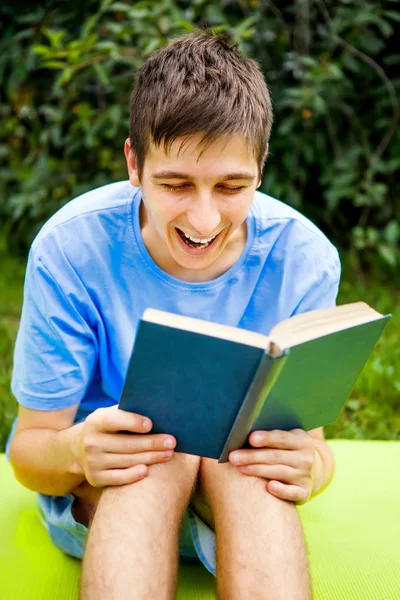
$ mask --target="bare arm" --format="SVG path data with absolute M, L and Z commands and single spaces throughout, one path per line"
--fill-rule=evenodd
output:
M 78 442 L 82 434 L 83 423 L 73 424 L 78 405 L 57 411 L 37 411 L 20 406 L 19 411 L 17 428 L 10 447 L 10 460 L 16 479 L 25 487 L 44 494 L 64 496 L 84 482 L 86 478 L 78 459 Z

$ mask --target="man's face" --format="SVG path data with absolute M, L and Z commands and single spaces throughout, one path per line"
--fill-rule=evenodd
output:
M 219 139 L 205 148 L 201 155 L 198 146 L 201 136 L 197 135 L 184 140 L 180 139 L 174 141 L 167 155 L 163 146 L 155 147 L 152 143 L 146 155 L 142 176 L 139 182 L 135 156 L 130 151 L 128 139 L 124 145 L 131 185 L 141 186 L 144 208 L 141 220 L 144 241 L 150 253 L 162 267 L 167 265 L 170 272 L 175 266 L 180 270 L 206 270 L 218 261 L 243 229 L 245 220 L 250 208 L 256 188 L 259 184 L 259 172 L 257 162 L 246 141 L 237 136 L 226 139 Z

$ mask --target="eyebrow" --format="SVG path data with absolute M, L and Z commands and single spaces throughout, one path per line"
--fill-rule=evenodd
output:
M 194 180 L 191 176 L 185 173 L 178 172 L 166 170 L 158 172 L 152 175 L 152 180 L 169 179 L 177 179 Z M 229 173 L 221 177 L 220 181 L 239 180 L 245 180 L 251 182 L 255 180 L 255 176 L 250 173 L 246 172 L 235 172 L 233 173 Z

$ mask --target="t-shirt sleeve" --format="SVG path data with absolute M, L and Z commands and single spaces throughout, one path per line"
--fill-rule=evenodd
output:
M 80 402 L 84 396 L 92 375 L 96 360 L 97 350 L 96 336 L 82 317 L 71 298 L 71 294 L 67 295 L 41 258 L 35 257 L 31 250 L 28 261 L 25 279 L 22 314 L 14 352 L 14 364 L 11 388 L 18 402 L 28 408 L 40 410 L 56 410 L 68 407 Z M 67 272 L 62 274 L 64 278 L 73 276 Z M 78 288 L 72 298 L 79 295 Z
M 336 303 L 340 280 L 341 270 L 340 260 L 337 251 L 333 246 L 329 245 L 327 252 L 317 255 L 315 258 L 313 267 L 307 267 L 312 274 L 309 281 L 308 289 L 298 303 L 291 316 L 315 310 L 334 307 Z

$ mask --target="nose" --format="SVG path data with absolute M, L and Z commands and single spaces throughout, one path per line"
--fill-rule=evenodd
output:
M 202 194 L 193 199 L 193 204 L 187 212 L 187 218 L 193 233 L 196 236 L 205 238 L 207 237 L 211 237 L 217 233 L 221 220 L 221 216 L 217 205 L 213 199 L 207 194 Z

